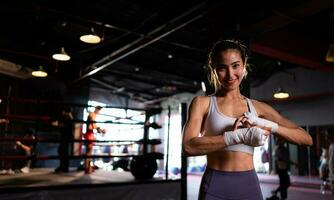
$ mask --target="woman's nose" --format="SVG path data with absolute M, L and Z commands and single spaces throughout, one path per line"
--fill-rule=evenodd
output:
M 233 75 L 233 70 L 232 70 L 228 68 L 227 71 L 227 75 L 230 79 Z

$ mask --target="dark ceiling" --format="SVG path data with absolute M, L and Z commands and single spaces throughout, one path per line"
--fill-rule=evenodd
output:
M 206 81 L 205 67 L 208 49 L 216 39 L 233 37 L 242 39 L 251 49 L 251 62 L 253 66 L 249 79 L 254 86 L 262 83 L 276 72 L 298 66 L 334 73 L 334 64 L 325 61 L 325 56 L 330 44 L 334 44 L 334 0 L 307 0 L 266 2 L 237 0 L 231 1 L 174 1 L 97 0 L 93 1 L 1 1 L 0 59 L 7 60 L 23 67 L 15 73 L 22 74 L 41 65 L 48 71 L 49 77 L 61 81 L 68 87 L 76 87 L 88 84 L 92 87 L 100 88 L 143 101 L 159 99 L 181 92 L 195 92 L 201 89 L 201 81 Z M 90 32 L 91 27 L 104 38 L 102 43 L 93 45 L 84 43 L 79 40 L 80 35 Z M 62 46 L 72 59 L 68 62 L 55 61 L 50 57 L 54 52 L 59 51 Z

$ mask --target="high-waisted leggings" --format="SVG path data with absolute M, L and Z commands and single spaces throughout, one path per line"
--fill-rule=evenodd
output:
M 203 175 L 199 195 L 199 200 L 263 200 L 258 178 L 255 170 L 243 171 L 232 172 L 228 171 L 220 171 L 207 168 Z

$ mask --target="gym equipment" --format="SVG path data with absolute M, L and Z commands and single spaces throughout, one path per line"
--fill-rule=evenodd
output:
M 141 156 L 134 156 L 131 161 L 130 164 L 130 171 L 133 176 L 137 179 L 149 179 L 153 177 L 156 172 L 157 168 L 157 162 L 155 157 L 153 156 L 145 155 Z
M 140 143 L 142 143 L 142 155 L 133 157 L 130 163 L 130 170 L 133 176 L 137 179 L 148 179 L 153 178 L 154 174 L 156 173 L 157 167 L 157 159 L 163 159 L 163 154 L 156 152 L 154 152 L 154 145 L 162 144 L 160 139 L 149 139 L 149 128 L 151 127 L 155 129 L 161 128 L 161 126 L 155 122 L 149 124 L 149 120 L 152 115 L 156 114 L 160 114 L 162 110 L 163 109 L 159 108 L 157 109 L 153 109 L 146 111 L 145 120 L 143 139 L 140 140 Z M 151 146 L 150 151 L 152 152 L 149 152 L 148 148 L 149 144 Z

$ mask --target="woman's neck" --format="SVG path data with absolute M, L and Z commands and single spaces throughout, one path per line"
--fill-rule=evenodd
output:
M 230 99 L 241 99 L 245 97 L 240 93 L 239 87 L 238 89 L 232 90 L 227 91 L 227 90 L 222 89 L 216 93 L 216 96 L 225 97 L 223 98 Z

